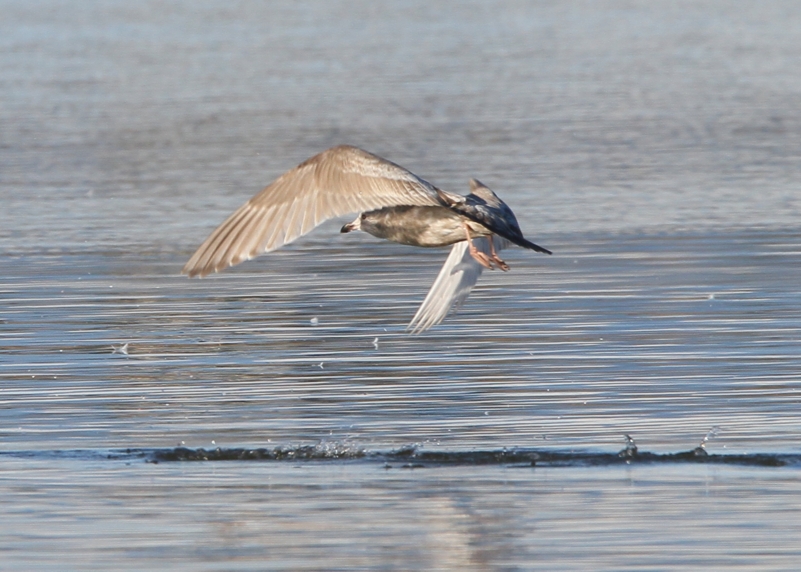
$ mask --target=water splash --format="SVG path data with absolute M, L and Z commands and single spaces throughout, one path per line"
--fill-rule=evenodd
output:
M 637 446 L 633 438 L 629 434 L 625 434 L 626 444 L 625 448 L 618 453 L 619 457 L 627 459 L 631 459 L 637 456 L 638 452 Z
M 708 452 L 706 450 L 706 444 L 721 432 L 721 428 L 718 426 L 713 426 L 707 433 L 697 447 L 692 452 L 697 456 L 708 456 Z

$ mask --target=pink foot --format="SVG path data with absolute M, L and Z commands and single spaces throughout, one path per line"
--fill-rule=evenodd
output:
M 469 251 L 472 257 L 483 266 L 488 269 L 493 269 L 492 263 L 492 259 L 482 252 L 477 250 L 471 242 L 469 245 Z

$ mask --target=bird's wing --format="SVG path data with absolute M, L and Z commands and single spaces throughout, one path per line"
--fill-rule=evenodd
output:
M 440 323 L 447 315 L 453 306 L 458 308 L 466 299 L 483 271 L 484 267 L 470 255 L 468 244 L 465 240 L 454 245 L 439 274 L 420 307 L 408 326 L 407 330 L 414 334 L 420 333 Z M 505 239 L 494 235 L 490 237 L 473 238 L 473 243 L 476 249 L 490 255 L 490 240 L 493 240 L 496 252 L 505 248 L 511 243 Z
M 358 148 L 349 146 L 339 146 L 324 151 L 285 173 L 229 216 L 204 242 L 185 265 L 182 272 L 192 277 L 206 275 L 247 260 L 259 254 L 277 249 L 307 233 L 326 220 L 351 213 L 398 205 L 442 205 L 435 187 L 402 167 Z
M 507 204 L 490 189 L 476 179 L 470 179 L 470 186 L 471 193 L 465 197 L 449 193 L 439 192 L 439 196 L 443 203 L 459 214 L 481 224 L 495 234 L 503 237 L 519 246 L 550 255 L 551 251 L 529 241 L 524 237 L 514 214 Z

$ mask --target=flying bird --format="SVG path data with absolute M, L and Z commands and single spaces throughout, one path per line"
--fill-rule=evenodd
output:
M 360 230 L 378 237 L 403 244 L 422 247 L 437 247 L 453 245 L 450 254 L 422 304 L 406 329 L 418 334 L 441 322 L 453 306 L 459 306 L 467 297 L 484 269 L 500 268 L 505 271 L 510 268 L 497 254 L 510 243 L 548 255 L 552 252 L 525 239 L 511 209 L 490 189 L 475 179 L 470 180 L 470 194 L 465 196 L 443 191 L 402 167 L 378 156 L 353 146 L 341 145 L 326 150 L 286 172 L 239 208 L 211 233 L 183 267 L 182 274 L 202 277 L 240 263 L 263 253 L 273 251 L 307 233 L 326 220 L 356 212 L 360 213 L 354 221 L 343 226 L 342 233 Z

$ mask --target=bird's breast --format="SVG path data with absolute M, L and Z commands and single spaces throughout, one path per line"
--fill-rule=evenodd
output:
M 464 227 L 465 223 L 471 228 L 471 236 L 491 234 L 485 227 L 445 207 L 433 206 L 398 206 L 388 207 L 364 213 L 361 217 L 361 229 L 377 237 L 403 244 L 421 247 L 430 247 L 447 246 L 466 239 Z

